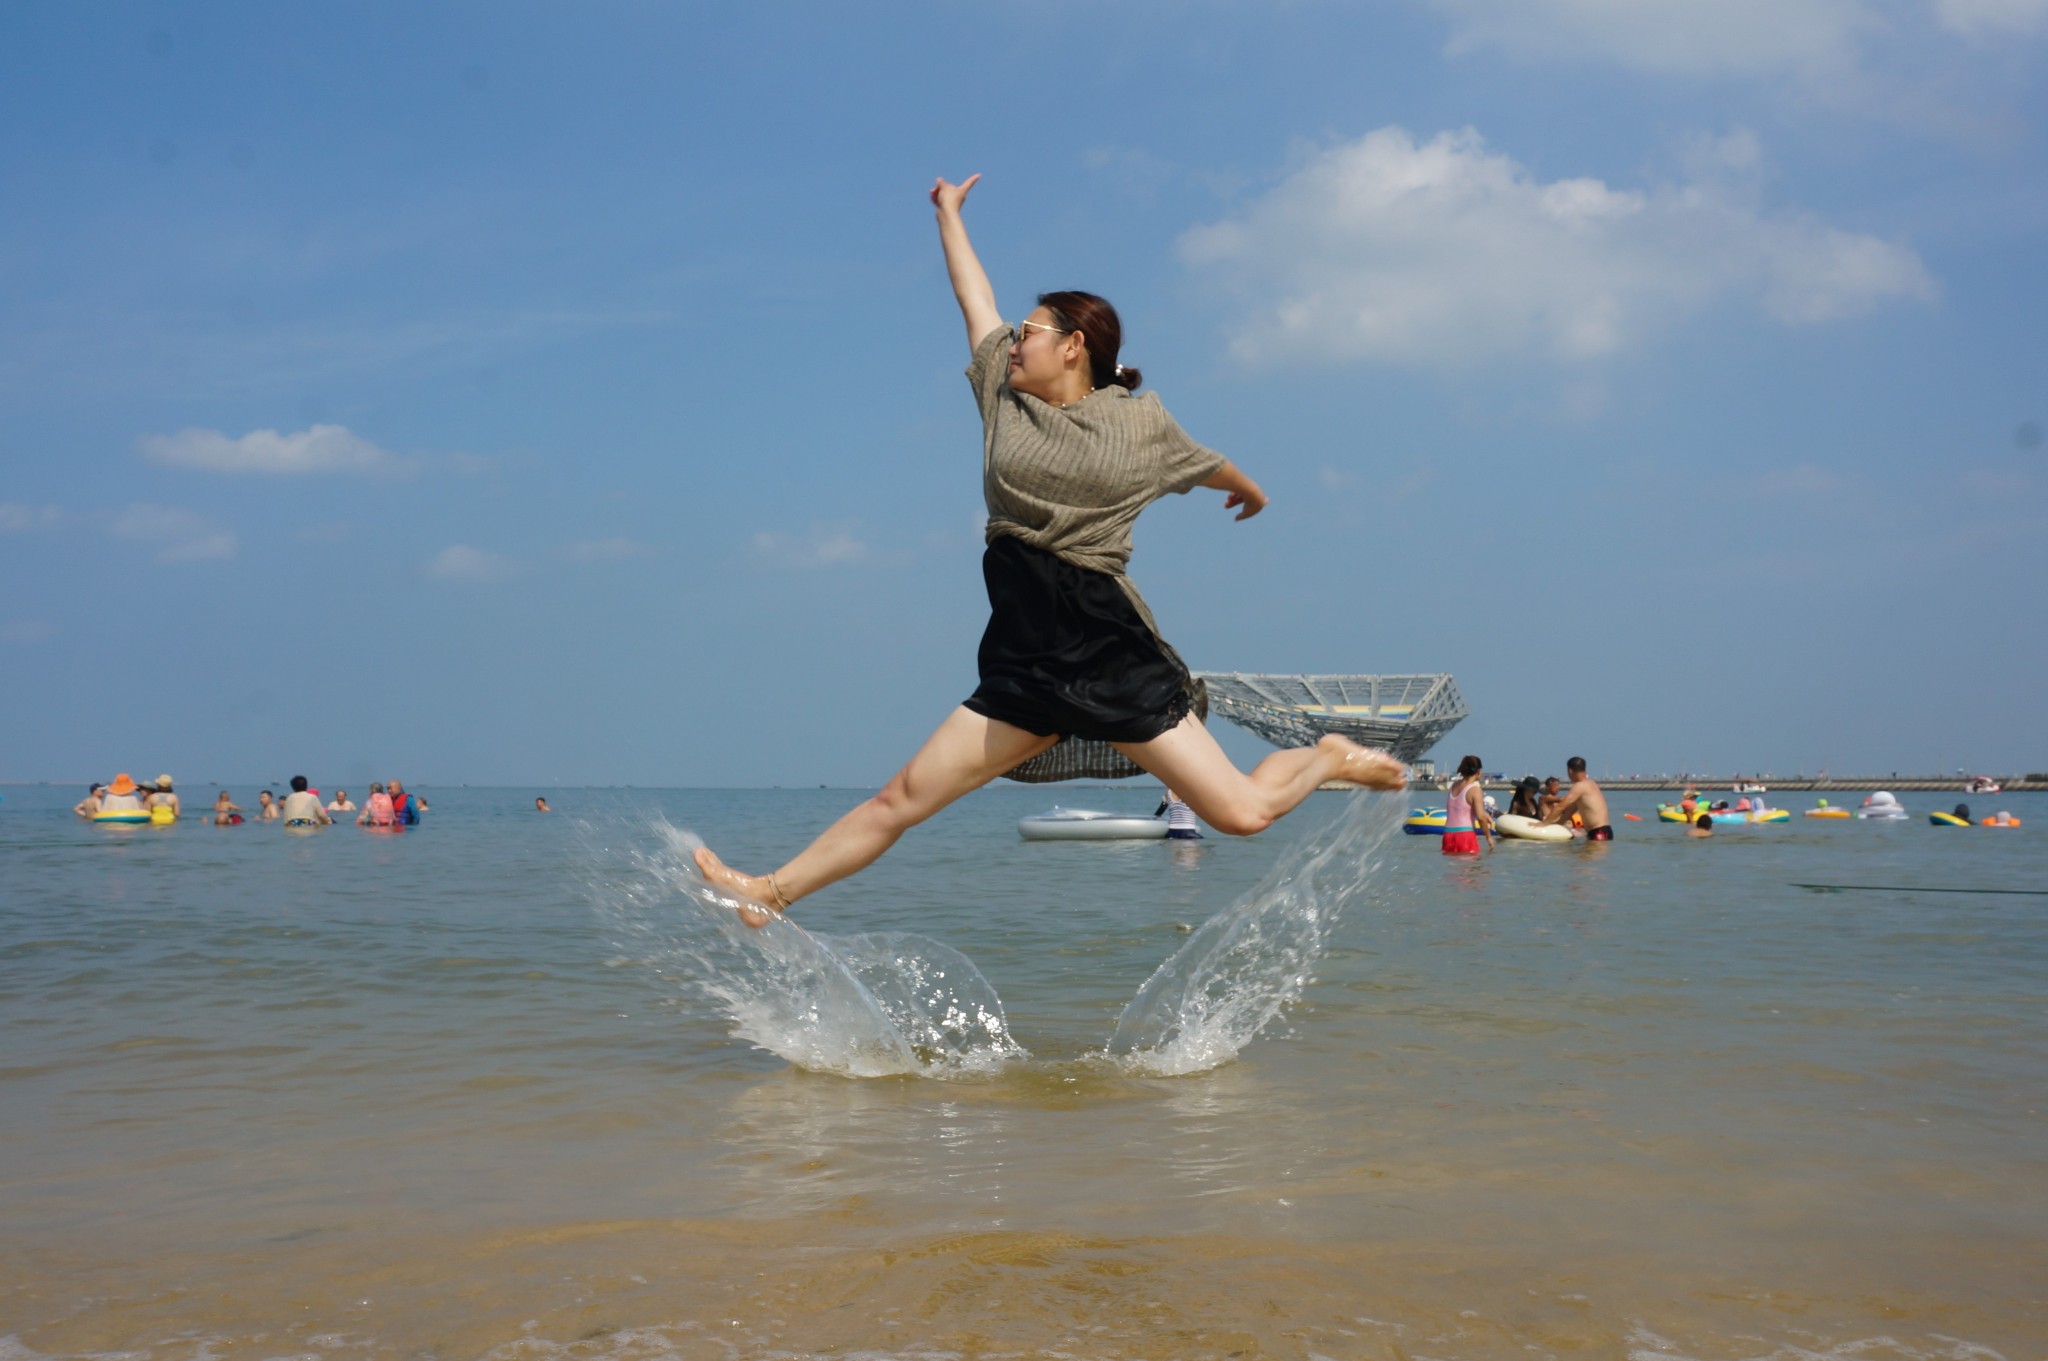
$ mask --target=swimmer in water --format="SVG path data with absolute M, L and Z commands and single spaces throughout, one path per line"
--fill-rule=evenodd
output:
M 282 814 L 287 826 L 309 827 L 331 825 L 332 820 L 321 804 L 317 795 L 309 791 L 309 780 L 304 775 L 295 775 L 290 782 L 291 791 L 283 801 Z
M 962 209 L 979 175 L 955 185 L 940 178 L 930 192 L 951 284 L 965 323 L 971 359 L 967 374 L 984 426 L 984 488 L 988 513 L 983 571 L 992 611 L 979 651 L 980 684 L 877 795 L 842 817 L 795 858 L 771 872 L 752 876 L 727 867 L 708 847 L 695 852 L 696 864 L 709 883 L 777 911 L 873 863 L 910 828 L 1067 737 L 1104 741 L 1176 791 L 1206 824 L 1229 835 L 1262 832 L 1327 781 L 1387 790 L 1405 788 L 1407 771 L 1397 759 L 1333 733 L 1310 747 L 1272 753 L 1247 775 L 1234 766 L 1193 710 L 1193 679 L 1125 575 L 1134 520 L 1152 500 L 1201 487 L 1225 493 L 1222 508 L 1247 521 L 1269 504 L 1259 484 L 1224 457 L 1190 439 L 1153 395 L 1136 396 L 1142 375 L 1120 362 L 1121 322 L 1108 301 L 1086 292 L 1050 292 L 1015 325 L 1003 322 L 992 286 L 970 243 Z M 765 910 L 746 909 L 742 918 L 755 926 L 771 919 Z
M 1545 818 L 1546 823 L 1560 821 L 1573 814 L 1580 816 L 1587 830 L 1587 840 L 1597 842 L 1614 840 L 1604 792 L 1587 772 L 1587 764 L 1583 757 L 1575 756 L 1567 761 L 1568 776 L 1571 781 L 1571 791 L 1560 799 Z
M 211 812 L 211 820 L 215 825 L 222 826 L 234 825 L 242 820 L 243 810 L 231 801 L 229 792 L 223 789 L 218 793 Z
M 1483 802 L 1483 761 L 1476 755 L 1467 755 L 1461 760 L 1454 783 L 1448 793 L 1441 852 L 1446 855 L 1477 855 L 1479 850 L 1479 837 L 1483 832 L 1489 850 L 1494 850 L 1493 819 Z
M 537 796 L 535 800 L 535 811 L 542 813 L 549 813 L 552 811 L 545 797 Z

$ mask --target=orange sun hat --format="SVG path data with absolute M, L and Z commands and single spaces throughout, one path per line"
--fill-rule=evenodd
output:
M 108 788 L 108 792 L 114 795 L 122 795 L 134 793 L 138 787 L 129 773 L 123 772 L 118 774 Z

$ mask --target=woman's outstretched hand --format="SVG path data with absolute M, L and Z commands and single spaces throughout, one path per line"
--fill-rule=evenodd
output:
M 1234 518 L 1241 521 L 1256 515 L 1268 505 L 1269 499 L 1258 484 L 1233 463 L 1225 460 L 1223 466 L 1200 484 L 1205 488 L 1225 491 L 1227 495 L 1224 505 L 1225 510 L 1241 508 Z
M 962 183 L 955 185 L 940 177 L 936 178 L 930 193 L 931 202 L 940 212 L 958 214 L 961 210 L 968 195 L 981 176 L 978 172 L 966 178 Z
M 1243 506 L 1234 519 L 1240 521 L 1250 518 L 1265 508 L 1270 499 L 1253 483 L 1248 488 L 1230 491 L 1223 506 L 1227 510 Z

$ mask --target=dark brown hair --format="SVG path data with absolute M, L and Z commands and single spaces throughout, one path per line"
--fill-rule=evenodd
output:
M 1091 380 L 1096 389 L 1119 385 L 1128 390 L 1138 389 L 1143 377 L 1135 367 L 1119 366 L 1118 359 L 1122 338 L 1120 318 L 1112 305 L 1100 296 L 1080 291 L 1055 291 L 1038 295 L 1037 303 L 1051 312 L 1061 330 L 1082 334 L 1091 362 Z
M 1457 773 L 1460 778 L 1468 777 L 1481 771 L 1483 764 L 1480 758 L 1475 755 L 1467 755 L 1460 760 Z

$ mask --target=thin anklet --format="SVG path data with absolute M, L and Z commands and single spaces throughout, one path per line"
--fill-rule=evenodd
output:
M 772 871 L 767 877 L 771 892 L 773 896 L 770 905 L 780 912 L 787 912 L 792 905 L 791 901 L 781 889 Z

